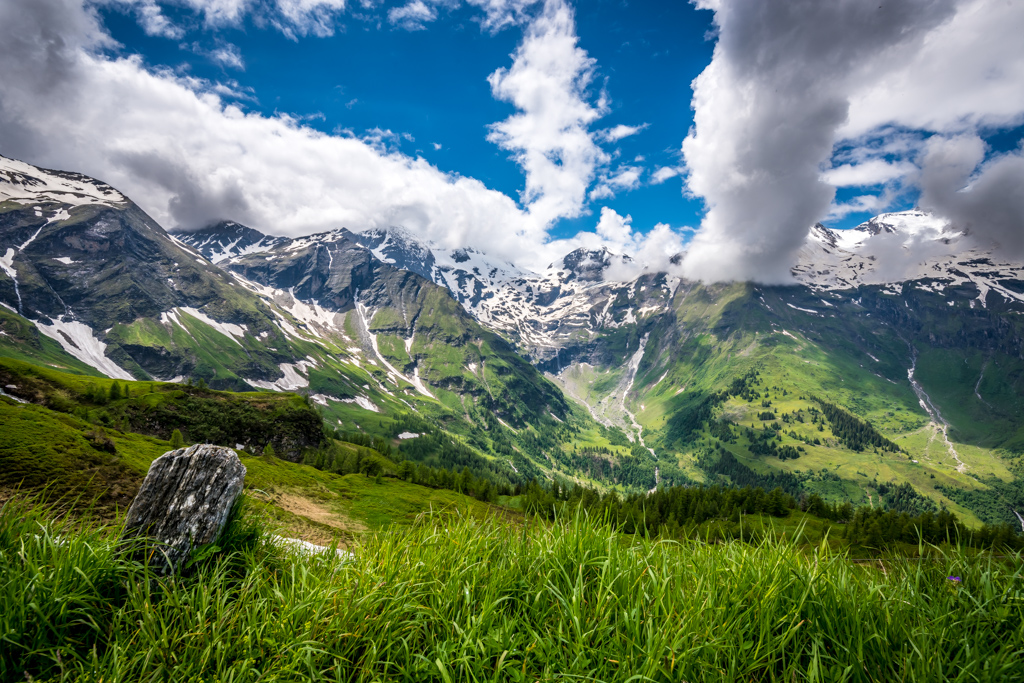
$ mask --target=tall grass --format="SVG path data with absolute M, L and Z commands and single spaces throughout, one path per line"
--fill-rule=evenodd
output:
M 516 526 L 434 515 L 409 530 L 383 532 L 369 537 L 350 560 L 327 553 L 313 557 L 252 540 L 248 531 L 186 575 L 161 578 L 117 551 L 108 528 L 69 529 L 48 525 L 26 505 L 8 504 L 0 513 L 0 678 L 7 680 L 242 681 L 499 681 L 572 680 L 633 681 L 1024 681 L 1024 571 L 1020 557 L 987 560 L 955 550 L 935 555 L 935 561 L 890 560 L 862 567 L 823 546 L 810 555 L 780 542 L 710 544 L 645 540 L 623 535 L 581 516 L 553 525 Z

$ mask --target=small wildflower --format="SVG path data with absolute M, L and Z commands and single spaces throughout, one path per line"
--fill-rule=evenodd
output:
M 959 576 L 950 576 L 946 579 L 955 583 L 961 583 L 963 579 Z

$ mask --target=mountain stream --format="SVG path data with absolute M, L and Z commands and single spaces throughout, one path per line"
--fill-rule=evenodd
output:
M 644 355 L 649 333 L 641 339 L 638 349 L 631 358 L 627 367 L 628 382 L 622 392 L 621 403 L 621 408 L 623 412 L 629 419 L 636 431 L 636 436 L 641 446 L 647 449 L 656 462 L 658 457 L 654 450 L 646 445 L 642 433 L 642 427 L 636 419 L 634 414 L 626 407 L 626 399 L 629 392 L 632 388 L 639 365 Z M 659 467 L 655 468 L 655 490 L 659 484 L 660 476 Z
M 916 369 L 917 353 L 913 346 L 908 343 L 911 354 L 911 366 L 908 370 L 908 378 L 921 406 L 928 414 L 934 427 L 940 431 L 950 456 L 957 462 L 957 471 L 963 473 L 968 469 L 966 464 L 960 458 L 948 436 L 949 424 L 942 416 L 940 412 L 922 386 L 915 378 L 914 374 Z

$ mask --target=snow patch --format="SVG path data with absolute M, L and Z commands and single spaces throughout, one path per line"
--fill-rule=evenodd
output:
M 124 196 L 106 184 L 78 173 L 51 172 L 20 161 L 0 156 L 0 202 L 11 200 L 24 204 L 54 202 L 75 206 L 93 204 L 117 207 L 128 201 Z
M 279 368 L 285 376 L 273 382 L 246 379 L 245 381 L 252 386 L 272 391 L 292 391 L 309 386 L 309 380 L 298 373 L 300 371 L 308 374 L 309 369 L 316 366 L 305 359 L 294 364 L 290 363 L 280 363 Z
M 105 355 L 106 345 L 95 337 L 92 328 L 78 321 L 66 322 L 56 318 L 48 325 L 35 321 L 39 331 L 55 340 L 71 355 L 112 378 L 133 381 L 134 377 Z
M 354 403 L 366 410 L 377 413 L 382 411 L 371 401 L 366 397 L 361 395 L 354 398 L 347 398 L 341 399 L 342 402 L 349 403 Z
M 179 315 L 183 313 L 211 327 L 241 346 L 241 340 L 245 338 L 246 330 L 238 324 L 219 322 L 214 320 L 197 309 L 189 307 L 178 307 L 161 314 L 160 321 L 165 324 L 176 324 L 187 331 L 187 327 L 181 322 Z

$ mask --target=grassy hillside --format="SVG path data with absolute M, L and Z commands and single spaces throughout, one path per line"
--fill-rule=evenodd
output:
M 248 471 L 246 483 L 254 506 L 279 522 L 288 533 L 310 540 L 348 542 L 359 534 L 393 524 L 409 524 L 418 515 L 431 510 L 454 509 L 479 517 L 485 516 L 490 506 L 456 491 L 421 486 L 398 479 L 398 464 L 367 448 L 337 441 L 325 434 L 321 417 L 301 395 L 272 393 L 235 394 L 167 383 L 127 382 L 81 375 L 72 375 L 0 357 L 0 386 L 8 385 L 9 396 L 0 399 L 0 498 L 9 498 L 17 492 L 44 491 L 48 499 L 66 504 L 75 499 L 103 518 L 113 518 L 131 502 L 152 460 L 173 448 L 170 439 L 175 428 L 181 432 L 186 443 L 208 441 L 238 448 Z M 268 444 L 282 457 L 314 460 L 317 453 L 347 454 L 362 450 L 386 465 L 388 476 L 377 477 L 372 473 L 339 473 L 260 454 Z M 111 399 L 111 388 L 116 386 L 121 398 Z
M 0 652 L 0 678 L 7 680 L 408 680 L 447 683 L 457 680 L 756 681 L 1024 681 L 1024 602 L 1020 600 L 1021 557 L 1001 560 L 957 552 L 933 552 L 926 561 L 887 560 L 862 566 L 824 546 L 811 556 L 775 540 L 758 545 L 652 541 L 628 537 L 581 517 L 552 525 L 511 526 L 500 521 L 432 516 L 417 524 L 369 535 L 352 557 L 308 556 L 273 543 L 244 517 L 233 522 L 222 549 L 177 578 L 158 578 L 118 553 L 108 528 L 82 530 L 48 523 L 31 510 L 15 505 L 0 509 L 0 619 L 6 645 Z
M 1002 349 L 962 352 L 964 328 L 944 321 L 930 340 L 930 320 L 941 318 L 927 292 L 915 294 L 914 322 L 895 322 L 899 312 L 885 294 L 867 292 L 859 299 L 830 294 L 815 294 L 804 288 L 764 288 L 736 282 L 723 286 L 684 285 L 677 290 L 671 312 L 648 326 L 646 348 L 631 386 L 623 363 L 606 367 L 579 366 L 563 375 L 566 388 L 600 417 L 619 406 L 635 413 L 646 443 L 658 456 L 635 461 L 649 480 L 661 483 L 736 482 L 718 463 L 725 453 L 745 468 L 744 476 L 769 487 L 782 480 L 792 481 L 803 494 L 816 493 L 831 501 L 887 507 L 886 490 L 908 482 L 927 504 L 946 507 L 973 523 L 1015 522 L 1012 507 L 1024 505 L 1018 494 L 1024 474 L 1023 452 L 1015 447 L 1018 364 Z M 907 374 L 913 364 L 921 389 L 940 412 L 935 420 L 924 410 Z M 822 412 L 822 402 L 833 405 L 858 426 L 844 428 L 847 417 L 827 418 Z M 868 444 L 851 437 L 851 430 L 879 437 Z M 976 325 L 992 325 L 991 314 L 986 312 Z M 983 417 L 985 401 L 995 406 Z

